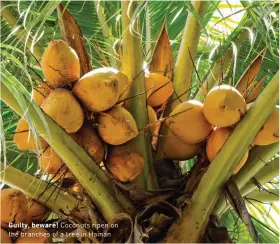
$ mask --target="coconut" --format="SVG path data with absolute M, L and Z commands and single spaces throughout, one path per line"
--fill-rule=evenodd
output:
M 270 115 L 266 122 L 265 122 L 263 126 L 256 136 L 252 143 L 254 145 L 268 145 L 279 141 L 279 113 L 278 109 L 275 109 Z
M 151 134 L 153 135 L 155 133 L 157 126 L 156 122 L 157 120 L 157 116 L 154 110 L 151 106 L 147 106 L 148 116 L 149 125 L 150 125 L 149 129 Z
M 30 199 L 28 201 L 28 205 L 27 222 L 28 224 L 35 223 L 39 223 L 47 219 L 48 216 L 50 212 L 49 211 L 46 207 L 38 203 L 37 202 Z
M 12 243 L 12 241 L 10 237 L 8 232 L 1 228 L 0 243 Z
M 109 150 L 108 156 L 105 162 L 105 166 L 108 171 L 117 179 L 122 182 L 128 182 L 132 181 L 141 173 L 144 168 L 144 159 L 142 155 L 141 154 L 134 151 L 131 145 L 131 143 L 127 143 L 122 145 L 113 147 Z
M 16 240 L 16 243 L 52 243 L 51 239 L 50 234 L 46 229 L 42 228 L 30 228 L 21 233 L 20 237 Z
M 76 99 L 71 92 L 63 88 L 59 88 L 52 91 L 49 95 L 43 102 L 41 105 L 41 107 L 45 113 L 49 115 L 53 120 L 69 133 L 73 133 L 79 130 L 83 124 L 84 118 L 84 114 L 82 109 L 80 105 Z
M 168 130 L 167 135 L 167 136 L 164 141 L 163 150 L 164 158 L 168 159 L 179 160 L 187 160 L 192 158 L 198 154 L 202 148 L 200 144 L 188 144 L 184 142 L 178 137 L 173 134 L 170 130 Z
M 47 83 L 41 83 L 41 84 L 33 88 L 32 93 L 33 100 L 39 105 L 41 105 L 44 99 L 48 96 L 52 89 L 50 87 Z
M 78 56 L 75 51 L 75 50 L 70 47 L 67 43 L 61 40 L 50 41 L 49 45 L 44 52 L 42 56 L 41 63 L 42 70 L 47 81 L 53 88 L 59 88 L 63 86 L 79 79 L 80 77 L 80 65 Z
M 49 146 L 40 156 L 39 159 L 39 164 L 40 168 L 44 170 L 46 172 L 52 174 L 52 173 L 54 174 L 58 172 L 60 170 L 65 170 L 66 167 L 62 167 L 64 164 L 62 160 L 54 150 Z
M 151 88 L 149 87 L 153 87 L 153 89 L 147 100 L 148 104 L 149 105 L 153 107 L 162 105 L 173 93 L 173 85 L 171 81 L 166 77 L 160 74 L 156 73 L 149 73 L 145 78 L 146 91 L 147 90 Z
M 74 95 L 80 99 L 86 108 L 90 111 L 95 112 L 99 112 L 104 111 L 114 106 L 117 102 L 119 98 L 120 92 L 120 85 L 118 80 L 117 71 L 111 68 L 101 68 L 92 71 L 84 75 L 75 85 L 73 89 Z
M 149 75 L 146 75 L 145 78 L 145 84 L 146 96 L 147 100 L 151 95 L 153 91 L 154 85 L 154 81 L 153 79 L 149 79 Z
M 117 78 L 119 82 L 119 97 L 118 101 L 121 101 L 127 98 L 128 98 L 129 92 L 129 88 L 130 84 L 128 83 L 130 83 L 128 77 L 124 74 L 120 72 L 117 73 Z
M 115 106 L 115 107 L 105 113 L 100 113 L 98 120 L 98 130 L 99 134 L 104 141 L 109 144 L 114 145 L 119 145 L 124 143 L 130 140 L 138 135 L 137 125 L 133 117 L 127 110 L 122 107 Z
M 221 86 L 214 87 L 207 95 L 205 100 L 203 109 L 204 115 L 208 122 L 215 126 L 221 127 L 225 127 L 230 126 L 235 124 L 242 118 L 246 111 L 246 103 L 244 99 L 240 93 L 235 88 L 228 85 L 219 85 Z
M 19 190 L 11 188 L 7 188 L 9 189 L 5 189 L 1 190 L 1 196 L 0 194 L 1 200 L 1 226 L 5 228 L 9 226 L 7 225 L 12 222 L 13 223 L 26 223 L 27 218 L 28 206 L 28 202 L 26 196 Z
M 175 136 L 179 137 L 183 142 L 190 144 L 195 144 L 200 142 L 206 139 L 206 138 L 210 133 L 212 129 L 212 125 L 206 120 L 203 114 L 203 105 L 201 102 L 194 100 L 190 100 L 177 105 L 171 113 L 169 118 L 166 121 L 166 125 L 168 126 Z
M 80 130 L 73 135 L 72 136 L 72 137 L 80 146 L 84 148 L 84 149 L 96 162 L 100 162 L 104 159 L 105 151 L 104 143 L 102 141 L 93 127 L 88 123 L 84 123 L 84 124 Z
M 33 134 L 29 129 L 29 126 L 27 122 L 24 118 L 21 118 L 18 122 L 15 135 L 14 136 L 13 140 L 14 142 L 17 146 L 19 150 L 35 150 L 37 145 L 37 147 L 42 149 L 46 148 L 48 144 L 47 143 L 44 139 L 39 136 L 39 140 L 37 144 L 36 144 Z
M 223 127 L 219 128 L 215 128 L 211 134 L 208 141 L 207 140 L 206 150 L 207 158 L 210 160 L 208 161 L 213 161 L 217 154 L 221 149 L 226 141 L 233 131 L 233 128 L 229 127 Z M 249 151 L 247 150 L 242 157 L 239 163 L 235 169 L 234 172 L 234 174 L 238 172 L 245 163 L 248 157 L 248 155 Z

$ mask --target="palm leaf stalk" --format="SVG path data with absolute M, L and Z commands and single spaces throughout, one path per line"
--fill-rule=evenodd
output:
M 56 213 L 60 214 L 65 216 L 70 214 L 77 217 L 81 220 L 83 219 L 78 210 L 79 201 L 72 196 L 60 189 L 60 188 L 50 184 L 38 178 L 21 171 L 9 165 L 5 167 L 3 163 L 0 163 L 1 167 L 0 178 L 1 182 L 4 182 L 11 187 L 21 190 L 25 195 L 44 205 L 49 208 Z
M 258 187 L 257 183 L 261 185 L 265 184 L 268 181 L 272 179 L 278 175 L 279 173 L 279 161 L 278 159 L 274 159 L 266 164 L 262 169 L 243 186 L 240 190 L 241 195 L 244 197 L 248 194 L 257 189 Z M 227 203 L 225 195 L 222 194 L 214 208 L 213 213 L 215 215 L 219 217 L 220 216 L 231 207 L 231 205 Z
M 279 189 L 271 189 L 269 190 L 255 190 L 246 196 L 246 198 L 254 201 L 261 202 L 274 202 L 279 201 Z
M 174 80 L 173 78 L 174 94 L 171 99 L 177 99 L 170 105 L 173 108 L 182 101 L 186 101 L 189 96 L 189 92 L 191 85 L 193 69 L 194 69 L 193 65 L 192 60 L 195 60 L 199 38 L 201 33 L 201 28 L 200 24 L 195 16 L 194 16 L 189 12 L 185 26 L 181 43 L 179 51 L 174 69 Z M 207 1 L 192 1 L 192 5 L 199 15 L 202 18 L 206 9 L 208 4 Z M 180 95 L 180 100 L 175 98 Z M 187 67 L 187 72 L 185 71 Z
M 125 106 L 133 116 L 137 124 L 137 128 L 142 128 L 148 124 L 148 119 L 146 99 L 143 66 L 143 56 L 142 51 L 141 38 L 134 30 L 138 28 L 138 21 L 131 19 L 137 6 L 137 3 L 133 1 L 122 1 L 121 4 L 122 13 L 123 45 L 123 72 L 128 76 L 129 80 L 133 81 L 129 91 L 130 93 L 129 97 L 136 96 L 133 98 L 125 102 Z M 150 145 L 151 139 L 145 132 L 144 134 L 138 136 L 132 140 L 133 149 L 137 152 L 143 155 L 145 162 L 144 170 L 136 180 L 139 185 L 145 186 L 149 190 L 157 189 L 157 182 L 154 170 L 151 149 Z
M 190 204 L 184 209 L 182 218 L 175 223 L 169 230 L 166 242 L 199 242 L 200 234 L 204 232 L 209 216 L 213 209 L 218 198 L 221 193 L 225 183 L 230 177 L 242 156 L 275 107 L 279 96 L 279 72 L 276 74 L 250 109 L 235 129 L 213 161 L 211 163 L 207 171 L 201 180 L 193 196 L 192 196 Z M 185 226 L 189 226 L 186 230 Z M 244 138 L 244 133 L 247 136 Z M 255 120 L 257 116 L 258 121 Z
M 264 167 L 266 162 L 270 160 L 278 151 L 279 147 L 279 143 L 275 143 L 267 146 L 261 146 L 253 148 L 251 152 L 250 153 L 248 160 L 244 166 L 233 178 L 233 179 L 237 185 L 238 188 L 240 189 L 256 174 Z M 214 216 L 215 215 L 220 216 L 223 211 L 224 213 L 224 210 L 227 204 L 226 205 L 226 200 L 224 194 L 222 194 L 217 202 L 213 211 Z
M 114 44 L 112 38 L 111 40 L 112 35 L 107 23 L 104 13 L 104 8 L 101 6 L 100 1 L 93 1 L 94 5 L 102 31 L 105 42 L 107 44 L 106 47 L 108 53 L 111 66 L 117 69 L 119 69 L 120 65 L 119 60 L 114 56 L 116 56 L 113 48 Z
M 278 176 L 279 172 L 279 160 L 280 159 L 276 158 L 266 164 L 256 175 L 241 188 L 241 193 L 243 196 L 248 194 L 254 190 L 255 190 L 259 187 L 253 182 L 257 182 L 261 185 L 265 184 L 265 183 L 274 178 Z
M 130 212 L 134 212 L 134 208 L 129 201 L 126 200 L 122 195 L 118 193 L 118 198 L 126 205 L 123 209 L 122 203 L 118 201 L 114 194 L 116 194 L 115 190 L 105 172 L 100 169 L 98 165 L 94 162 L 92 160 L 83 149 L 74 142 L 72 138 L 51 119 L 47 116 L 38 112 L 38 106 L 27 99 L 24 99 L 28 109 L 28 115 L 34 123 L 35 127 L 38 132 L 58 154 L 62 159 L 88 193 L 106 220 L 109 221 L 117 214 L 125 211 Z M 25 112 L 19 103 L 16 95 L 17 93 L 16 88 L 12 86 L 9 86 L 11 76 L 2 75 L 1 99 L 12 109 L 22 117 L 25 113 Z M 47 124 L 48 130 L 46 127 Z

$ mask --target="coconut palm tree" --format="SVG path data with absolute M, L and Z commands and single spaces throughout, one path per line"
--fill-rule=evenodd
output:
M 232 175 L 240 160 L 273 111 L 278 108 L 279 90 L 279 4 L 275 1 L 130 1 L 1 1 L 1 180 L 3 189 L 10 187 L 17 188 L 30 198 L 47 207 L 52 212 L 43 224 L 58 223 L 56 227 L 47 229 L 53 236 L 53 241 L 76 242 L 197 242 L 278 242 L 278 227 L 277 218 L 279 214 L 278 173 L 278 142 L 261 146 L 252 146 L 245 164 L 237 174 Z M 81 75 L 102 67 L 112 67 L 123 72 L 131 82 L 128 87 L 129 95 L 122 101 L 136 122 L 139 135 L 130 141 L 130 149 L 144 157 L 144 166 L 138 177 L 129 183 L 123 183 L 111 175 L 105 162 L 97 163 L 65 130 L 43 111 L 33 100 L 32 89 L 45 80 L 41 65 L 42 56 L 50 41 L 62 39 L 76 51 L 80 61 Z M 236 87 L 247 102 L 254 102 L 235 128 L 213 161 L 207 159 L 204 141 L 199 152 L 189 159 L 166 158 L 164 148 L 169 139 L 166 123 L 173 109 L 184 102 L 193 99 L 203 102 L 211 89 L 222 84 L 226 84 Z M 163 74 L 172 84 L 174 92 L 161 106 L 156 106 L 157 122 L 149 123 L 144 75 L 152 72 Z M 66 177 L 67 170 L 57 181 L 38 166 L 38 160 L 42 153 L 40 138 L 44 139 L 57 154 L 73 174 L 71 178 Z M 13 140 L 20 117 L 24 117 L 35 140 L 35 150 L 19 150 Z M 86 113 L 86 118 L 98 129 L 98 122 L 94 119 L 103 113 Z M 62 228 L 71 223 L 77 224 L 72 228 Z M 78 192 L 72 189 L 73 184 L 79 188 Z M 112 147 L 106 146 L 109 154 Z M 149 130 L 152 126 L 157 128 L 153 131 Z

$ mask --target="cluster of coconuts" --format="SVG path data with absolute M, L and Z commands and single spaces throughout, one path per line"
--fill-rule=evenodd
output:
M 133 181 L 142 171 L 144 166 L 144 159 L 141 152 L 135 152 L 132 148 L 130 140 L 139 135 L 136 123 L 130 112 L 123 107 L 122 101 L 129 98 L 129 89 L 131 82 L 125 74 L 113 68 L 98 68 L 80 77 L 80 65 L 78 56 L 75 51 L 62 40 L 51 41 L 42 57 L 41 65 L 46 81 L 33 89 L 33 99 L 40 107 L 47 114 L 69 134 L 97 163 L 103 162 L 106 168 L 114 177 L 123 182 Z M 206 150 L 208 159 L 212 161 L 247 110 L 246 103 L 239 91 L 228 85 L 220 85 L 209 91 L 203 103 L 193 100 L 186 101 L 175 107 L 165 122 L 168 128 L 167 138 L 164 142 L 163 149 L 164 158 L 176 160 L 186 160 L 198 155 L 206 141 Z M 25 119 L 21 118 L 18 123 L 14 140 L 20 150 L 32 150 L 40 148 L 39 166 L 47 173 L 52 175 L 54 179 L 61 178 L 62 173 L 68 177 L 73 177 L 64 164 L 63 160 L 59 156 L 42 138 L 35 140 Z M 152 135 L 156 129 L 157 117 L 154 109 L 166 103 L 174 92 L 172 82 L 166 77 L 157 73 L 147 73 L 145 77 L 145 82 L 147 102 L 147 111 L 149 122 L 149 129 Z M 278 141 L 279 131 L 278 110 L 275 109 L 251 145 L 266 145 Z M 238 171 L 246 161 L 248 154 L 248 150 L 243 156 L 234 173 Z M 87 119 L 89 113 L 94 115 L 94 121 Z M 105 146 L 109 147 L 105 154 Z
M 6 189 L 2 189 L 0 197 L 1 201 L 1 236 L 0 234 L 1 243 L 13 243 L 11 242 L 20 243 L 50 243 L 51 241 L 48 233 L 46 229 L 42 228 L 34 228 L 30 227 L 22 232 L 20 228 L 10 228 L 8 223 L 12 223 L 16 225 L 24 223 L 29 225 L 29 226 L 33 223 L 40 223 L 47 219 L 50 212 L 47 208 L 33 200 L 30 199 L 26 196 L 19 190 L 11 188 Z M 15 241 L 14 239 L 15 235 L 19 237 Z
M 132 181 L 142 172 L 144 165 L 144 159 L 140 152 L 134 152 L 129 141 L 134 138 L 139 134 L 136 123 L 132 115 L 122 105 L 122 101 L 128 98 L 130 82 L 127 76 L 114 68 L 98 68 L 80 77 L 81 70 L 78 56 L 74 50 L 62 40 L 51 41 L 44 52 L 41 61 L 41 67 L 46 80 L 34 88 L 32 92 L 33 99 L 41 108 L 50 117 L 61 127 L 98 163 L 103 162 L 106 168 L 114 177 L 123 182 Z M 64 164 L 63 161 L 55 151 L 41 138 L 36 140 L 29 128 L 29 123 L 22 117 L 18 122 L 14 139 L 14 141 L 20 150 L 35 150 L 39 151 L 39 166 L 46 173 L 51 175 L 54 180 L 59 178 L 68 171 L 67 177 L 73 177 Z M 165 77 L 156 73 L 152 73 L 146 77 L 146 87 L 150 87 L 147 97 L 149 105 L 147 109 L 150 123 L 154 123 L 157 119 L 156 113 L 151 106 L 157 106 L 163 104 L 173 92 L 172 83 Z M 94 114 L 94 121 L 88 120 L 86 114 Z M 105 158 L 105 146 L 108 145 L 108 151 Z M 152 133 L 156 126 L 151 126 L 150 130 Z M 159 89 L 162 85 L 164 89 Z
M 166 121 L 169 130 L 168 134 L 170 139 L 166 140 L 164 148 L 165 157 L 172 159 L 185 160 L 193 157 L 198 153 L 201 148 L 199 143 L 206 141 L 206 153 L 209 160 L 212 161 L 221 149 L 232 132 L 252 104 L 247 105 L 244 99 L 238 90 L 228 85 L 220 85 L 210 90 L 205 99 L 204 104 L 195 100 L 190 100 L 182 103 L 175 107 Z M 261 145 L 266 145 L 274 143 L 279 140 L 279 112 L 276 108 L 267 120 L 262 128 L 258 133 L 250 146 Z M 237 173 L 245 163 L 248 157 L 249 148 L 244 154 L 241 159 L 233 174 Z

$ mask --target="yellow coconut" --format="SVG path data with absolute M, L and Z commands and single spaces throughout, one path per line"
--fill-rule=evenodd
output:
M 119 97 L 118 101 L 121 101 L 127 98 L 128 98 L 129 94 L 130 83 L 128 77 L 124 74 L 121 72 L 119 72 L 115 75 L 117 75 L 117 78 L 119 82 Z
M 226 141 L 233 131 L 234 129 L 230 127 L 223 127 L 219 128 L 215 128 L 211 134 L 208 141 L 207 140 L 206 150 L 207 158 L 210 160 L 208 161 L 213 161 L 217 154 L 221 149 Z M 234 171 L 234 174 L 238 172 L 245 163 L 248 157 L 249 150 L 246 150 L 246 151 L 242 157 L 238 165 Z
M 275 109 L 270 115 L 269 117 L 261 129 L 256 136 L 252 143 L 254 145 L 268 145 L 279 141 L 279 110 L 277 109 Z
M 130 143 L 127 143 L 122 145 L 113 147 L 109 150 L 108 156 L 105 162 L 105 166 L 108 171 L 117 179 L 122 182 L 129 182 L 133 180 L 141 173 L 144 168 L 144 159 L 142 155 L 134 151 Z
M 75 51 L 75 50 L 70 47 L 67 43 L 61 40 L 50 41 L 49 45 L 44 52 L 41 60 L 41 64 L 42 70 L 47 81 L 53 88 L 59 88 L 63 86 L 79 79 L 80 77 L 80 65 L 78 56 Z
M 80 146 L 84 148 L 84 149 L 96 162 L 100 162 L 104 159 L 105 151 L 104 143 L 102 141 L 93 127 L 88 123 L 84 123 L 84 124 L 80 130 L 73 135 L 72 136 L 72 137 Z
M 166 137 L 164 142 L 163 149 L 164 158 L 176 160 L 187 160 L 192 158 L 198 154 L 201 150 L 202 148 L 200 144 L 189 144 L 185 143 L 176 136 L 169 130 L 168 129 L 167 137 Z
M 145 78 L 145 84 L 146 96 L 147 100 L 151 95 L 153 91 L 154 85 L 154 81 L 153 79 L 149 79 L 149 75 L 146 75 Z
M 65 170 L 66 167 L 62 167 L 64 164 L 62 160 L 54 150 L 49 146 L 40 156 L 39 159 L 39 164 L 40 168 L 44 170 L 46 172 L 51 174 L 54 173 L 54 174 L 58 172 L 60 170 Z
M 156 120 L 157 122 L 157 116 L 154 110 L 151 106 L 147 106 L 148 116 L 148 120 L 150 127 L 149 126 L 150 133 L 153 135 L 154 134 L 157 127 Z
M 21 118 L 18 122 L 15 135 L 14 136 L 13 140 L 14 142 L 17 146 L 19 150 L 35 150 L 37 145 L 38 149 L 42 149 L 46 148 L 48 144 L 47 143 L 44 139 L 39 136 L 38 135 L 39 140 L 37 144 L 36 143 L 33 134 L 29 128 L 29 126 L 27 122 L 24 118 Z
M 74 95 L 79 98 L 84 105 L 89 111 L 98 112 L 104 111 L 114 106 L 117 102 L 119 98 L 120 92 L 120 85 L 118 79 L 117 73 L 118 71 L 114 69 L 110 68 L 101 68 L 92 71 L 84 75 L 75 85 L 73 89 Z
M 28 205 L 27 222 L 28 224 L 35 223 L 39 223 L 47 219 L 48 216 L 50 212 L 49 209 L 33 200 L 29 199 L 28 201 Z
M 1 228 L 0 243 L 12 243 L 12 241 L 10 237 L 8 232 Z
M 52 243 L 50 234 L 46 229 L 42 228 L 30 228 L 21 233 L 20 236 L 16 241 L 16 243 Z
M 147 99 L 148 105 L 149 105 L 153 107 L 162 105 L 162 104 L 168 100 L 168 99 L 172 94 L 174 90 L 173 89 L 173 83 L 166 77 L 160 74 L 156 73 L 149 73 L 145 78 L 146 91 L 147 90 L 148 90 L 152 87 L 153 87 L 152 91 L 150 95 L 148 93 L 148 101 Z
M 9 189 L 5 189 L 1 190 L 0 199 L 1 197 L 1 227 L 7 228 L 9 223 L 26 223 L 27 218 L 28 206 L 28 202 L 26 196 L 19 190 L 11 188 L 7 188 Z
M 206 120 L 203 114 L 203 105 L 201 102 L 194 100 L 190 100 L 177 105 L 169 116 L 171 117 L 166 120 L 166 124 L 174 134 L 186 143 L 191 144 L 195 144 L 200 142 L 206 139 L 206 138 L 210 133 L 212 129 L 212 125 Z
M 122 107 L 116 106 L 110 110 L 105 113 L 100 113 L 98 120 L 98 130 L 99 134 L 104 141 L 109 144 L 114 145 L 119 145 L 124 143 L 130 140 L 138 135 L 137 125 L 133 117 L 127 110 Z
M 59 88 L 52 91 L 46 99 L 45 99 L 41 105 L 41 107 L 46 114 L 47 114 L 68 133 L 73 133 L 79 130 L 83 124 L 84 118 L 84 114 L 82 109 L 80 105 L 76 99 L 71 92 L 63 88 Z
M 33 100 L 39 105 L 41 105 L 43 101 L 50 93 L 52 89 L 50 87 L 47 83 L 41 83 L 41 84 L 33 88 L 32 93 Z
M 207 95 L 205 100 L 203 109 L 204 115 L 208 122 L 215 126 L 221 127 L 225 127 L 230 126 L 235 124 L 242 118 L 246 111 L 246 103 L 244 99 L 240 93 L 235 88 L 228 85 L 219 85 L 221 86 L 214 87 Z

